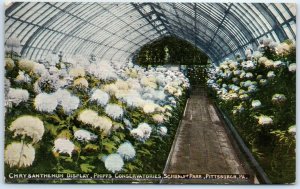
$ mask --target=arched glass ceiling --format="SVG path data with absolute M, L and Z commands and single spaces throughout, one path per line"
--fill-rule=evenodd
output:
M 226 3 L 117 3 L 15 3 L 6 9 L 5 32 L 5 39 L 18 38 L 21 42 L 21 55 L 28 58 L 38 60 L 54 52 L 62 51 L 65 57 L 77 55 L 87 56 L 94 54 L 100 59 L 105 59 L 113 61 L 126 62 L 145 44 L 165 36 L 173 35 L 191 42 L 199 47 L 215 62 L 219 61 L 236 53 L 244 54 L 245 48 L 249 46 L 256 47 L 261 38 L 267 37 L 279 42 L 288 39 L 296 40 L 296 4 L 278 4 L 274 3 L 264 4 L 259 3 L 253 4 Z

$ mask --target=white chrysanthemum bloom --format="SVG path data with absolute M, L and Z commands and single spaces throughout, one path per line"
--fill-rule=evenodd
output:
M 265 57 L 260 57 L 258 60 L 259 65 L 260 64 L 263 64 L 269 59 Z
M 124 111 L 123 111 L 122 107 L 116 104 L 108 104 L 105 108 L 105 113 L 109 116 L 114 119 L 118 119 L 123 117 L 123 115 Z
M 146 102 L 143 106 L 143 111 L 147 114 L 149 114 L 155 112 L 155 109 L 157 106 L 158 105 L 152 102 Z
M 128 90 L 129 88 L 129 84 L 125 81 L 118 79 L 115 83 L 115 84 L 119 90 Z
M 285 65 L 282 61 L 275 61 L 273 65 L 275 69 L 276 68 L 279 68 Z
M 262 115 L 258 117 L 258 124 L 261 125 L 269 125 L 273 124 L 273 121 L 271 117 L 263 115 Z
M 250 70 L 254 68 L 255 68 L 255 66 L 253 62 L 251 61 L 245 61 L 241 63 L 242 67 L 246 70 Z
M 93 110 L 87 109 L 83 109 L 85 110 L 82 110 L 79 114 L 77 119 L 82 122 L 86 124 L 88 124 L 94 126 L 94 123 L 98 120 L 98 116 L 99 117 L 97 112 Z
M 130 142 L 124 142 L 124 143 L 120 145 L 117 151 L 118 155 L 119 153 L 121 157 L 125 159 L 123 160 L 130 160 L 134 158 L 136 154 L 136 152 L 134 148 Z
M 126 80 L 131 90 L 132 89 L 138 91 L 142 90 L 141 89 L 141 86 L 138 79 L 130 79 L 132 78 Z
M 133 129 L 130 131 L 130 133 L 134 138 L 135 138 L 140 141 L 143 141 L 144 134 L 143 131 L 137 128 Z
M 110 132 L 113 124 L 112 123 L 111 119 L 107 118 L 109 117 L 103 116 L 98 116 L 97 118 L 92 125 L 93 127 L 98 128 L 105 134 L 108 135 Z
M 75 67 L 77 68 L 73 68 L 69 71 L 69 75 L 74 78 L 79 77 L 85 77 L 85 71 L 83 67 Z
M 247 94 L 243 94 L 238 97 L 242 100 L 246 100 L 249 99 L 249 95 Z
M 28 83 L 32 82 L 31 81 L 31 79 L 29 75 L 27 74 L 24 73 L 26 72 L 20 71 L 19 70 L 18 75 L 15 79 L 16 82 L 19 83 L 23 82 Z
M 27 144 L 14 142 L 7 146 L 5 150 L 4 159 L 5 163 L 9 165 L 10 167 L 14 167 L 15 166 L 19 168 L 26 167 L 28 167 L 32 165 L 34 161 L 35 157 L 35 150 L 31 144 Z
M 37 142 L 42 139 L 42 137 L 44 133 L 44 127 L 43 123 L 39 118 L 31 116 L 21 116 L 12 122 L 9 128 L 10 131 L 14 132 L 14 137 L 18 136 L 18 135 L 31 137 L 33 141 L 33 143 Z
M 296 133 L 296 125 L 293 125 L 288 128 L 288 132 L 295 135 Z
M 174 96 L 178 97 L 182 96 L 182 90 L 178 89 L 176 93 L 174 93 Z
M 122 158 L 119 154 L 111 154 L 107 156 L 104 162 L 105 166 L 106 169 L 111 172 L 114 173 L 122 170 L 123 166 L 124 166 L 124 162 Z
M 166 135 L 168 130 L 165 126 L 161 126 L 158 130 L 158 132 L 161 136 L 165 136 Z
M 61 103 L 60 104 L 62 107 L 64 111 L 64 112 L 68 114 L 77 109 L 80 103 L 80 99 L 76 96 L 69 96 L 68 98 L 62 99 Z
M 6 70 L 12 70 L 15 66 L 14 61 L 10 58 L 5 58 L 5 66 Z
M 119 91 L 116 85 L 114 84 L 107 84 L 109 85 L 105 85 L 103 88 L 104 91 L 111 95 L 114 95 L 118 93 Z
M 7 99 L 6 99 L 10 105 L 10 103 L 17 105 L 15 106 L 19 105 L 19 103 L 23 102 L 27 102 L 29 98 L 29 94 L 27 90 L 15 88 L 10 88 L 8 93 L 7 95 Z
M 87 80 L 86 79 L 82 77 L 83 78 L 79 78 L 75 80 L 73 85 L 76 87 L 83 88 L 88 88 L 88 84 L 89 85 Z
M 290 64 L 288 68 L 290 72 L 294 72 L 292 73 L 296 72 L 296 63 L 291 63 L 293 64 Z
M 163 123 L 165 119 L 163 115 L 159 114 L 154 114 L 152 117 L 153 120 L 157 123 Z
M 59 89 L 54 93 L 53 94 L 57 99 L 58 102 L 61 106 L 62 101 L 67 98 L 71 97 L 71 94 L 68 90 L 64 89 Z
M 99 89 L 98 89 L 96 90 L 95 90 L 91 96 L 91 100 L 98 102 L 96 103 L 102 106 L 104 106 L 108 103 L 110 98 L 109 94 Z
M 149 138 L 152 131 L 152 128 L 148 125 L 150 124 L 145 123 L 141 123 L 138 125 L 138 129 L 140 129 L 143 133 L 143 137 L 144 139 L 148 139 Z
M 253 108 L 257 108 L 261 107 L 261 102 L 258 100 L 253 100 L 251 104 Z
M 44 65 L 39 63 L 35 63 L 32 71 L 34 72 L 32 73 L 38 74 L 36 75 L 42 76 L 48 72 Z
M 253 74 L 249 72 L 247 72 L 245 76 L 247 79 L 248 77 L 248 79 L 253 77 Z
M 250 85 L 248 88 L 248 92 L 250 93 L 255 92 L 257 91 L 257 87 L 254 85 Z
M 267 73 L 267 77 L 271 79 L 275 77 L 276 76 L 274 72 L 275 71 L 270 71 Z
M 258 59 L 264 55 L 262 53 L 258 51 L 254 51 L 253 53 L 253 57 L 254 59 Z
M 280 43 L 277 47 L 276 49 L 278 50 L 276 52 L 279 54 L 285 54 L 289 52 L 290 48 L 290 46 L 286 43 Z
M 284 103 L 287 99 L 285 95 L 283 94 L 274 94 L 272 97 L 272 102 L 275 104 L 280 104 Z
M 263 64 L 266 68 L 270 68 L 274 67 L 274 61 L 272 60 L 268 60 L 270 59 L 266 60 Z
M 49 69 L 49 74 L 52 75 L 53 75 L 57 76 L 59 73 L 60 72 L 58 68 L 54 66 L 51 66 Z
M 97 139 L 97 136 L 94 134 L 86 130 L 82 129 L 78 130 L 74 133 L 74 136 L 77 140 L 87 142 L 92 141 Z
M 116 74 L 114 69 L 108 64 L 110 63 L 99 63 L 97 64 L 92 64 L 89 66 L 87 71 L 91 74 L 97 78 L 101 80 L 107 81 L 116 80 L 118 78 L 117 74 Z
M 59 152 L 57 153 L 62 153 L 67 154 L 71 157 L 72 156 L 72 152 L 75 150 L 75 146 L 72 141 L 69 140 L 64 138 L 59 138 L 54 141 L 54 143 L 53 152 L 55 153 Z
M 20 59 L 18 63 L 18 65 L 21 70 L 29 72 L 33 70 L 34 66 L 36 63 L 30 60 L 22 59 Z
M 263 86 L 265 86 L 266 85 L 268 81 L 266 79 L 262 79 L 258 82 Z
M 233 74 L 236 76 L 239 76 L 241 74 L 241 70 L 236 70 L 234 72 L 233 70 Z
M 46 112 L 50 113 L 54 111 L 56 108 L 58 104 L 58 102 L 56 96 L 52 94 L 42 93 L 40 94 L 39 94 L 35 97 L 34 102 L 35 109 L 42 112 Z
M 140 81 L 143 86 L 148 87 L 155 88 L 153 89 L 157 88 L 156 79 L 154 76 L 150 76 L 146 77 L 147 76 L 143 77 L 142 77 Z

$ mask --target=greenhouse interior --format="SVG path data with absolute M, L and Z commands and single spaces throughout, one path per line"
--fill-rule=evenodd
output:
M 6 183 L 79 183 L 112 184 L 129 183 L 170 184 L 294 184 L 296 177 L 296 3 L 221 3 L 139 2 L 116 3 L 102 2 L 14 2 L 5 5 L 4 38 L 5 46 L 5 69 L 4 74 L 5 118 L 4 173 Z

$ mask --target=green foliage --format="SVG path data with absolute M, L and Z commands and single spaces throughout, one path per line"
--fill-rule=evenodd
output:
M 197 65 L 195 64 L 207 65 L 208 57 L 196 47 L 192 44 L 184 40 L 174 37 L 165 37 L 150 44 L 147 44 L 141 48 L 140 52 L 136 55 L 135 59 L 138 64 L 143 66 L 154 65 L 163 65 L 167 64 L 180 65 Z
M 87 108 L 94 110 L 99 115 L 105 115 L 104 108 L 89 100 L 90 94 L 86 91 L 77 89 L 71 85 L 66 88 L 73 94 L 80 98 L 80 107 L 70 114 L 66 114 L 60 106 L 53 113 L 45 113 L 36 111 L 34 105 L 34 99 L 36 95 L 33 89 L 33 84 L 38 78 L 32 73 L 27 73 L 33 79 L 31 83 L 26 84 L 22 84 L 14 82 L 14 78 L 19 70 L 17 66 L 12 70 L 6 73 L 6 78 L 9 78 L 11 82 L 11 88 L 19 88 L 28 89 L 30 96 L 27 103 L 20 103 L 17 108 L 14 106 L 7 109 L 5 116 L 5 143 L 7 145 L 14 141 L 18 141 L 22 140 L 26 143 L 28 139 L 19 137 L 14 137 L 12 132 L 8 129 L 11 123 L 20 116 L 25 115 L 32 115 L 41 119 L 44 125 L 45 131 L 41 141 L 34 145 L 36 155 L 32 166 L 24 168 L 9 167 L 5 163 L 5 177 L 9 183 L 8 173 L 88 173 L 92 172 L 105 173 L 110 173 L 105 167 L 103 160 L 108 154 L 116 153 L 119 146 L 128 140 L 133 146 L 136 151 L 136 157 L 129 161 L 125 161 L 121 173 L 161 173 L 165 165 L 175 134 L 178 125 L 181 118 L 186 100 L 184 92 L 182 96 L 175 100 L 179 103 L 174 108 L 170 117 L 164 124 L 168 129 L 168 136 L 159 136 L 156 132 L 158 126 L 155 124 L 150 115 L 145 114 L 141 108 L 136 108 L 128 107 L 122 102 L 113 96 L 111 96 L 110 103 L 115 103 L 120 105 L 124 110 L 124 115 L 132 124 L 133 128 L 137 127 L 140 122 L 148 122 L 153 128 L 153 133 L 149 139 L 144 143 L 137 140 L 130 135 L 130 131 L 126 129 L 122 120 L 114 120 L 112 125 L 119 124 L 119 128 L 112 128 L 110 135 L 105 134 L 97 128 L 91 126 L 83 123 L 78 120 L 78 116 L 81 111 Z M 63 153 L 53 151 L 54 141 L 59 138 L 69 139 L 75 146 L 71 155 L 65 152 Z M 36 181 L 22 179 L 12 182 L 27 183 L 75 183 L 113 183 L 117 181 L 57 181 Z M 96 135 L 96 139 L 89 141 L 83 141 L 75 139 L 74 133 L 80 129 L 84 129 Z M 89 86 L 99 88 L 104 84 L 111 83 L 101 81 L 90 75 L 85 76 L 89 82 Z
M 234 83 L 231 77 L 225 77 L 217 76 L 216 83 L 220 86 L 227 84 L 224 86 L 237 85 L 247 92 L 247 87 L 243 87 L 240 83 L 248 80 L 257 82 L 257 91 L 248 94 L 250 98 L 245 100 L 240 98 L 227 100 L 218 95 L 215 90 L 211 89 L 211 94 L 221 108 L 225 111 L 248 146 L 268 175 L 273 183 L 291 183 L 295 182 L 295 149 L 296 141 L 294 135 L 288 132 L 289 127 L 296 124 L 296 73 L 289 71 L 288 66 L 295 61 L 295 50 L 294 46 L 290 44 L 290 49 L 288 53 L 282 54 L 278 54 L 273 50 L 268 47 L 265 47 L 263 55 L 271 60 L 283 62 L 283 65 L 278 67 L 266 67 L 256 59 L 251 60 L 257 65 L 254 69 L 245 71 L 250 72 L 255 76 L 250 79 L 240 77 L 238 82 Z M 274 122 L 268 125 L 262 125 L 257 122 L 260 115 L 268 115 Z M 275 103 L 271 100 L 274 94 L 284 94 L 287 100 L 282 103 Z M 262 105 L 258 108 L 252 107 L 252 100 L 259 100 Z M 265 85 L 260 85 L 260 79 L 256 79 L 259 75 L 269 82 Z M 272 71 L 277 75 L 273 78 L 267 78 L 267 72 Z M 235 107 L 239 105 L 243 107 L 244 111 L 238 112 L 234 111 Z M 232 90 L 228 89 L 228 94 L 240 93 Z M 241 68 L 241 64 L 238 63 L 236 70 Z M 228 70 L 231 68 L 227 68 L 223 70 Z

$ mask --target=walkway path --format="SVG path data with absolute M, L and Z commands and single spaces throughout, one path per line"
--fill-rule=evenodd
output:
M 245 164 L 243 160 L 241 160 L 238 150 L 235 149 L 230 137 L 227 133 L 224 124 L 217 113 L 215 108 L 206 95 L 207 94 L 204 88 L 198 88 L 193 90 L 185 111 L 185 114 L 179 127 L 176 136 L 164 173 L 169 174 L 246 174 L 250 173 L 245 168 Z M 189 180 L 164 179 L 161 183 L 202 183 L 223 184 L 227 183 L 238 184 L 246 184 L 250 182 L 248 179 L 248 181 L 236 179 L 219 180 L 187 179 Z

